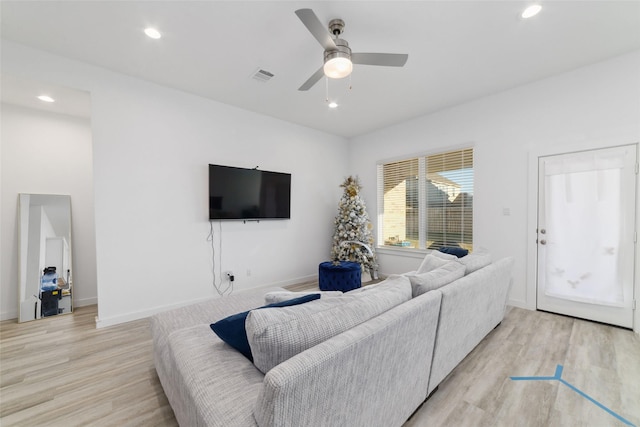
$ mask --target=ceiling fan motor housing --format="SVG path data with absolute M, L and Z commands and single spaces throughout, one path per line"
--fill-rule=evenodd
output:
M 338 38 L 334 39 L 336 47 L 335 49 L 327 49 L 324 53 L 324 65 L 323 67 L 324 73 L 327 77 L 336 79 L 345 77 L 351 74 L 353 68 L 353 64 L 351 60 L 351 50 L 346 41 Z
M 340 57 L 344 58 L 351 59 L 351 50 L 347 41 L 342 39 L 337 38 L 333 40 L 336 45 L 336 49 L 328 49 L 324 51 L 324 61 L 325 63 L 330 60 L 336 58 L 340 58 Z

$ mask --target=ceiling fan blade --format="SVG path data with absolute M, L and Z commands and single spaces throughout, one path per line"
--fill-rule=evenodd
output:
M 408 54 L 399 54 L 377 53 L 352 53 L 351 58 L 354 64 L 385 66 L 391 66 L 400 67 L 404 66 L 408 58 Z
M 308 90 L 318 82 L 324 75 L 324 71 L 323 67 L 320 67 L 298 90 L 301 91 L 306 91 Z
M 309 31 L 315 37 L 325 50 L 332 49 L 336 49 L 336 45 L 326 27 L 322 24 L 317 16 L 312 9 L 300 9 L 295 11 L 296 14 Z

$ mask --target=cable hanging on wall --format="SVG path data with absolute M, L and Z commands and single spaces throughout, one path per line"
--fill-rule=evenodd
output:
M 212 256 L 212 284 L 217 293 L 222 296 L 231 294 L 233 291 L 233 281 L 229 281 L 227 287 L 222 287 L 223 282 L 224 284 L 224 280 L 221 276 L 221 284 L 216 283 L 216 273 L 215 250 L 215 243 L 214 234 L 213 221 L 210 220 L 210 230 L 207 239 L 211 244 Z M 220 266 L 222 266 L 221 256 L 222 248 L 222 234 L 221 221 L 218 221 L 219 225 L 219 241 L 220 245 L 219 262 Z

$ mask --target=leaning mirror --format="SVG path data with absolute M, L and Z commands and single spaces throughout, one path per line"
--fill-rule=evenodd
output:
M 71 255 L 71 210 L 70 195 L 20 194 L 19 200 L 19 321 L 24 322 L 51 316 L 72 313 L 72 295 L 73 281 Z

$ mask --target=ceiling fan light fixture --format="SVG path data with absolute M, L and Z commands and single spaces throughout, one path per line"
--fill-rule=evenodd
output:
M 345 57 L 335 57 L 326 61 L 323 68 L 324 69 L 324 73 L 327 77 L 337 79 L 346 77 L 350 75 L 353 69 L 353 65 L 350 59 Z
M 345 40 L 338 38 L 333 39 L 336 46 L 336 49 L 325 50 L 324 55 L 324 65 L 323 67 L 324 73 L 327 77 L 337 79 L 346 77 L 350 75 L 353 68 L 353 64 L 351 60 L 351 50 L 347 41 Z

